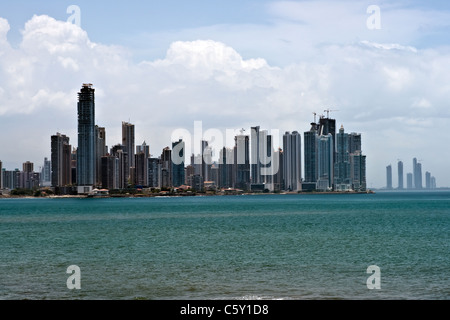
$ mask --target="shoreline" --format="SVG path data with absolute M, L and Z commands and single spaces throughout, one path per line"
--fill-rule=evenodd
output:
M 248 196 L 271 195 L 285 195 L 289 196 L 296 195 L 335 195 L 376 194 L 372 189 L 367 191 L 330 191 L 322 192 L 318 191 L 302 192 L 290 192 L 270 193 L 256 192 L 214 193 L 210 192 L 202 193 L 165 193 L 143 194 L 123 194 L 101 195 L 60 195 L 36 196 L 6 195 L 0 195 L 0 200 L 3 199 L 95 199 L 118 198 L 142 198 L 173 197 L 200 197 L 223 196 Z

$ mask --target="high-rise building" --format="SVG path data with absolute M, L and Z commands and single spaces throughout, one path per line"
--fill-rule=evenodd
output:
M 32 162 L 28 161 L 24 163 L 23 164 L 23 172 L 28 173 L 30 173 L 34 171 L 34 164 Z
M 172 185 L 175 187 L 179 187 L 185 184 L 185 143 L 182 139 L 178 139 L 180 140 L 172 143 Z
M 291 132 L 293 133 L 287 132 L 283 135 L 283 179 L 284 189 L 288 191 L 297 191 L 301 190 L 302 175 L 301 164 L 301 135 L 297 131 Z
M 404 182 L 403 163 L 402 161 L 398 161 L 398 189 L 400 190 L 404 189 Z
M 361 192 L 366 191 L 367 187 L 366 182 L 366 156 L 361 153 L 361 151 L 357 151 L 351 154 L 350 153 L 351 165 L 351 179 L 354 191 L 358 191 Z
M 161 156 L 161 187 L 164 188 L 170 188 L 173 186 L 172 173 L 172 150 L 168 147 L 167 147 L 163 149 Z
M 250 140 L 248 135 L 241 134 L 235 136 L 235 143 L 233 155 L 234 157 L 234 163 L 233 167 L 235 172 L 235 178 L 234 187 L 240 189 L 245 190 L 249 190 L 251 181 L 250 166 Z
M 416 174 L 415 179 L 416 177 L 415 184 L 415 188 L 417 189 L 421 189 L 423 188 L 422 179 L 422 165 L 421 163 L 417 163 L 416 168 Z
M 130 168 L 129 165 L 128 154 L 129 153 L 125 152 L 125 148 L 122 144 L 117 144 L 111 148 L 110 154 L 118 158 L 118 173 L 119 177 L 118 188 L 120 189 L 124 189 L 128 188 L 129 182 L 130 173 L 129 172 Z
M 334 174 L 334 184 L 336 190 L 341 191 L 349 190 L 352 188 L 351 183 L 351 169 L 349 147 L 349 135 L 344 131 L 344 127 L 342 125 L 339 132 L 336 136 L 336 156 Z
M 132 124 L 128 122 L 122 122 L 122 144 L 124 148 L 123 150 L 128 154 L 128 159 L 129 163 L 128 164 L 129 171 L 131 174 L 131 169 L 129 168 L 135 167 L 135 128 L 134 124 Z
M 51 166 L 51 161 L 46 158 L 45 156 L 44 161 L 44 163 L 41 169 L 41 179 L 40 183 L 41 187 L 50 187 L 51 185 L 51 175 L 52 171 Z
M 161 186 L 161 159 L 157 158 L 149 158 L 147 159 L 148 163 L 148 184 L 147 182 L 148 187 L 153 188 L 160 188 Z
M 317 140 L 317 156 L 318 172 L 317 189 L 324 191 L 331 190 L 333 186 L 334 180 L 334 166 L 333 162 L 334 156 L 333 137 L 330 133 L 326 135 L 320 135 Z
M 98 185 L 102 185 L 102 157 L 108 154 L 106 143 L 106 130 L 104 127 L 100 127 L 96 125 L 95 127 L 96 145 L 96 184 Z
M 418 162 L 417 158 L 413 158 L 413 185 L 415 189 L 422 189 L 422 167 L 421 163 Z
M 102 188 L 106 189 L 111 190 L 119 189 L 119 158 L 110 155 L 106 155 L 101 158 L 101 174 Z
M 233 172 L 233 168 L 235 167 L 234 160 L 234 149 L 223 147 L 220 151 L 219 157 L 218 170 L 218 188 L 232 188 L 234 183 Z
M 392 188 L 392 166 L 390 165 L 389 164 L 386 168 L 386 181 L 387 181 L 386 185 L 386 189 L 391 190 Z
M 144 140 L 142 145 L 136 146 L 135 163 L 135 179 L 134 184 L 141 186 L 148 186 L 148 159 L 150 156 L 150 150 L 148 146 Z
M 349 134 L 349 153 L 352 154 L 362 150 L 362 143 L 361 134 L 352 132 L 352 133 Z
M 304 177 L 304 181 L 308 183 L 316 183 L 318 178 L 318 159 L 317 155 L 318 151 L 318 142 L 317 123 L 311 123 L 311 127 L 310 131 L 304 132 L 304 166 L 305 170 Z
M 77 167 L 76 171 L 77 177 L 78 193 L 89 193 L 96 182 L 96 146 L 95 123 L 95 90 L 91 84 L 83 84 L 78 96 L 78 138 L 77 161 Z
M 264 189 L 269 189 L 267 190 L 273 191 L 273 178 L 274 174 L 278 171 L 279 163 L 279 159 L 274 156 L 275 151 L 273 147 L 273 137 L 269 134 L 267 130 L 263 130 L 259 132 L 259 141 L 260 144 L 259 149 L 260 152 L 259 157 L 259 178 L 260 184 L 264 184 Z
M 68 186 L 72 184 L 71 155 L 72 151 L 72 147 L 70 144 L 70 139 L 65 135 L 58 133 L 55 135 L 51 136 L 51 183 L 52 187 L 63 187 Z
M 3 189 L 3 173 L 2 162 L 0 159 L 0 190 Z
M 436 179 L 433 175 L 431 178 L 431 183 L 430 181 L 431 185 L 431 189 L 436 189 Z
M 261 145 L 260 138 L 260 126 L 256 126 L 251 128 L 251 133 L 250 137 L 251 149 L 250 159 L 251 167 L 251 184 L 261 184 L 261 173 L 260 150 Z
M 327 136 L 325 135 L 331 134 L 333 139 L 333 141 L 335 141 L 336 129 L 336 120 L 334 119 L 326 118 L 322 116 L 320 118 L 317 130 L 318 131 L 318 135 L 322 135 Z
M 425 183 L 426 189 L 431 189 L 431 173 L 427 171 L 425 174 Z
M 414 185 L 413 184 L 413 174 L 411 173 L 407 173 L 406 177 L 407 179 L 407 189 L 413 189 Z
M 273 179 L 274 191 L 276 192 L 280 191 L 285 190 L 284 183 L 284 179 L 283 177 L 285 176 L 284 171 L 284 155 L 282 147 L 277 149 L 279 150 L 274 153 L 275 158 L 279 158 L 279 165 L 278 172 L 274 174 Z M 301 183 L 300 186 L 301 188 Z

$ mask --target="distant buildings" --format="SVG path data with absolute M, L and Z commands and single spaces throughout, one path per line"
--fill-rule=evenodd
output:
M 423 189 L 423 182 L 422 165 L 418 159 L 413 157 L 412 164 L 412 172 L 406 173 L 406 190 L 419 190 Z M 397 189 L 401 190 L 404 189 L 403 181 L 404 177 L 404 168 L 403 163 L 400 159 L 398 162 L 398 185 Z M 425 174 L 425 189 L 436 189 L 436 180 L 428 170 Z M 389 174 L 387 170 L 387 182 L 386 189 L 393 189 L 392 182 L 389 181 Z M 391 180 L 392 178 L 392 168 L 390 168 L 391 172 Z
M 403 176 L 403 163 L 402 161 L 398 161 L 398 189 L 400 190 L 404 189 Z
M 387 180 L 386 189 L 391 190 L 392 188 L 392 166 L 390 165 L 389 164 L 386 168 L 386 178 Z

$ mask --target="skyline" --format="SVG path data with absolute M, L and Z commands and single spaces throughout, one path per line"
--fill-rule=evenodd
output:
M 76 105 L 73 100 L 80 83 L 91 82 L 97 86 L 97 124 L 108 129 L 106 145 L 111 146 L 120 141 L 122 119 L 136 125 L 136 143 L 147 141 L 153 154 L 172 144 L 169 134 L 179 127 L 191 130 L 194 121 L 203 121 L 205 129 L 248 128 L 255 126 L 302 133 L 308 130 L 314 112 L 330 109 L 337 110 L 332 116 L 341 120 L 337 122 L 364 135 L 363 151 L 367 156 L 367 181 L 369 189 L 385 187 L 385 169 L 388 159 L 410 159 L 417 157 L 437 179 L 437 187 L 446 187 L 450 178 L 446 163 L 450 156 L 450 152 L 440 145 L 449 137 L 445 127 L 449 119 L 450 77 L 445 71 L 450 62 L 449 40 L 445 32 L 450 26 L 449 4 L 434 2 L 421 3 L 412 1 L 374 3 L 349 1 L 331 2 L 248 1 L 213 4 L 195 0 L 190 6 L 177 2 L 166 3 L 93 4 L 83 1 L 62 3 L 19 1 L 13 4 L 0 4 L 0 129 L 3 137 L 0 141 L 0 159 L 6 169 L 20 168 L 23 162 L 30 161 L 39 167 L 45 157 L 50 158 L 50 140 L 35 138 L 62 132 L 76 141 Z M 379 5 L 381 12 L 381 30 L 369 30 L 365 21 L 371 16 L 366 11 L 371 4 Z M 81 8 L 81 27 L 66 22 L 70 15 L 66 10 L 73 3 Z

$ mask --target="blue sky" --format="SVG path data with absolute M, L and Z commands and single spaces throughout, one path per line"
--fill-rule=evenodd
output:
M 397 159 L 403 159 L 407 173 L 413 157 L 420 159 L 424 169 L 436 176 L 438 186 L 450 186 L 449 153 L 440 143 L 450 139 L 447 127 L 450 120 L 450 10 L 449 1 L 329 1 L 325 0 L 309 1 L 174 1 L 20 1 L 0 2 L 0 159 L 8 169 L 19 168 L 27 159 L 40 166 L 44 157 L 50 157 L 50 135 L 61 132 L 70 136 L 72 145 L 76 146 L 76 94 L 83 82 L 92 82 L 97 91 L 97 123 L 107 128 L 107 144 L 111 146 L 120 142 L 120 121 L 133 121 L 136 125 L 138 144 L 146 140 L 155 156 L 160 154 L 162 148 L 170 144 L 171 133 L 178 128 L 193 130 L 193 121 L 203 121 L 204 128 L 234 129 L 259 125 L 263 128 L 303 132 L 308 130 L 314 112 L 321 113 L 328 108 L 339 110 L 331 115 L 348 130 L 363 134 L 363 151 L 368 157 L 368 186 L 381 187 L 385 185 L 385 166 L 392 164 L 395 172 Z M 371 14 L 366 11 L 371 4 L 380 8 L 380 28 L 372 30 L 366 26 Z M 81 28 L 67 23 L 69 5 L 77 5 L 81 11 Z M 4 138 L 13 133 L 18 139 Z

